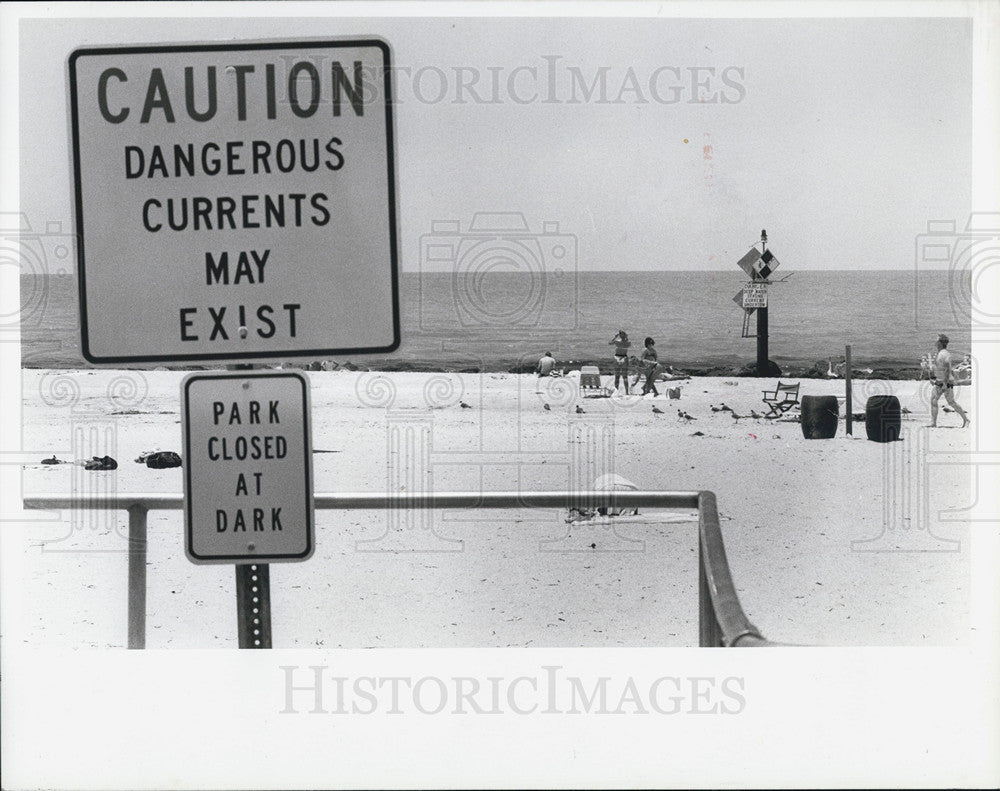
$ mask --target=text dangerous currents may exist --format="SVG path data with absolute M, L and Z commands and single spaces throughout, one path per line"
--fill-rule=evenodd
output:
M 345 166 L 341 138 L 332 136 L 324 141 L 317 137 L 215 141 L 123 146 L 125 179 L 164 179 L 209 176 L 231 177 L 297 173 L 335 173 Z M 332 222 L 331 195 L 325 191 L 280 193 L 168 197 L 150 196 L 141 205 L 141 225 L 148 233 L 298 227 L 308 223 L 319 228 Z M 101 117 L 109 124 L 120 125 L 138 117 L 138 124 L 176 123 L 181 107 L 187 119 L 201 123 L 212 121 L 220 112 L 218 68 L 206 66 L 202 83 L 196 84 L 195 69 L 184 67 L 182 84 L 169 85 L 168 74 L 177 81 L 177 75 L 154 66 L 140 80 L 142 100 L 133 105 L 121 89 L 132 80 L 124 68 L 106 67 L 97 81 L 97 102 Z M 293 117 L 310 118 L 319 111 L 323 92 L 320 71 L 312 61 L 302 60 L 289 67 L 287 83 L 279 81 L 275 64 L 265 64 L 262 80 L 253 81 L 257 69 L 251 64 L 226 67 L 233 80 L 222 80 L 223 91 L 230 91 L 221 105 L 229 108 L 227 120 L 246 121 L 279 120 L 279 108 L 287 107 Z M 330 65 L 328 95 L 332 118 L 341 117 L 345 96 L 355 116 L 364 116 L 364 88 L 361 61 L 354 61 L 352 79 L 338 60 Z M 263 94 L 263 117 L 251 117 L 253 87 Z M 279 85 L 287 90 L 279 102 Z

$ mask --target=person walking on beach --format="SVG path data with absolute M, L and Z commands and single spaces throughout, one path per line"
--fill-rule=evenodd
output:
M 615 377 L 614 386 L 617 391 L 620 379 L 624 379 L 625 393 L 629 394 L 628 373 L 628 369 L 629 349 L 631 345 L 627 334 L 624 330 L 620 330 L 608 344 L 615 346 L 614 356 L 615 364 Z
M 961 417 L 963 421 L 962 428 L 968 426 L 970 422 L 965 411 L 954 399 L 954 385 L 955 379 L 953 371 L 951 354 L 947 348 L 949 341 L 948 335 L 940 334 L 937 344 L 938 351 L 933 363 L 933 374 L 931 400 L 931 427 L 937 427 L 938 402 L 943 394 L 946 401 Z
M 659 392 L 655 386 L 655 377 L 660 372 L 661 368 L 659 364 L 654 339 L 651 337 L 646 337 L 644 343 L 644 350 L 642 354 L 641 360 L 646 368 L 646 379 L 642 391 L 643 397 L 651 391 L 654 397 L 658 396 Z

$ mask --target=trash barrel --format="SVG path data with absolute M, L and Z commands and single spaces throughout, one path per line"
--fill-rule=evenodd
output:
M 872 441 L 881 442 L 891 442 L 899 439 L 901 428 L 901 413 L 900 402 L 896 396 L 888 395 L 879 395 L 869 397 L 866 404 L 866 413 L 865 418 L 867 438 Z
M 802 433 L 806 439 L 827 439 L 835 437 L 839 420 L 839 404 L 836 396 L 806 396 L 801 397 L 800 417 Z

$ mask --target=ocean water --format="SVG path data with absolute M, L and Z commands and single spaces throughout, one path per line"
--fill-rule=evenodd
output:
M 736 272 L 445 273 L 406 273 L 400 278 L 402 343 L 397 353 L 378 356 L 352 356 L 351 363 L 374 368 L 507 370 L 534 363 L 543 352 L 549 351 L 560 361 L 609 363 L 612 350 L 608 342 L 620 328 L 628 331 L 637 355 L 646 336 L 654 337 L 661 361 L 695 370 L 755 363 L 756 339 L 742 337 L 743 311 L 732 300 L 746 280 Z M 968 272 L 930 271 L 797 271 L 784 282 L 776 282 L 769 289 L 769 357 L 786 370 L 811 367 L 818 361 L 843 358 L 845 345 L 851 343 L 854 368 L 917 368 L 920 357 L 933 349 L 938 334 L 945 331 L 952 339 L 950 348 L 959 353 L 971 351 Z M 20 315 L 0 318 L 0 327 L 9 328 L 20 317 L 22 340 L 22 363 L 25 367 L 88 368 L 80 353 L 77 280 L 73 275 L 26 275 L 22 277 Z M 287 362 L 305 364 L 313 360 L 290 358 Z M 750 330 L 755 331 L 756 319 L 751 317 Z

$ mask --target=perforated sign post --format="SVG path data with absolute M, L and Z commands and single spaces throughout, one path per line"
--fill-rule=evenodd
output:
M 399 344 L 397 229 L 389 46 L 379 39 L 76 49 L 70 56 L 68 69 L 83 357 L 92 363 L 227 361 L 393 351 Z
M 191 562 L 237 564 L 237 612 L 240 631 L 240 647 L 270 648 L 269 563 L 303 561 L 310 557 L 314 549 L 314 516 L 308 379 L 300 372 L 265 372 L 193 373 L 184 378 L 180 392 L 184 441 L 185 549 Z

